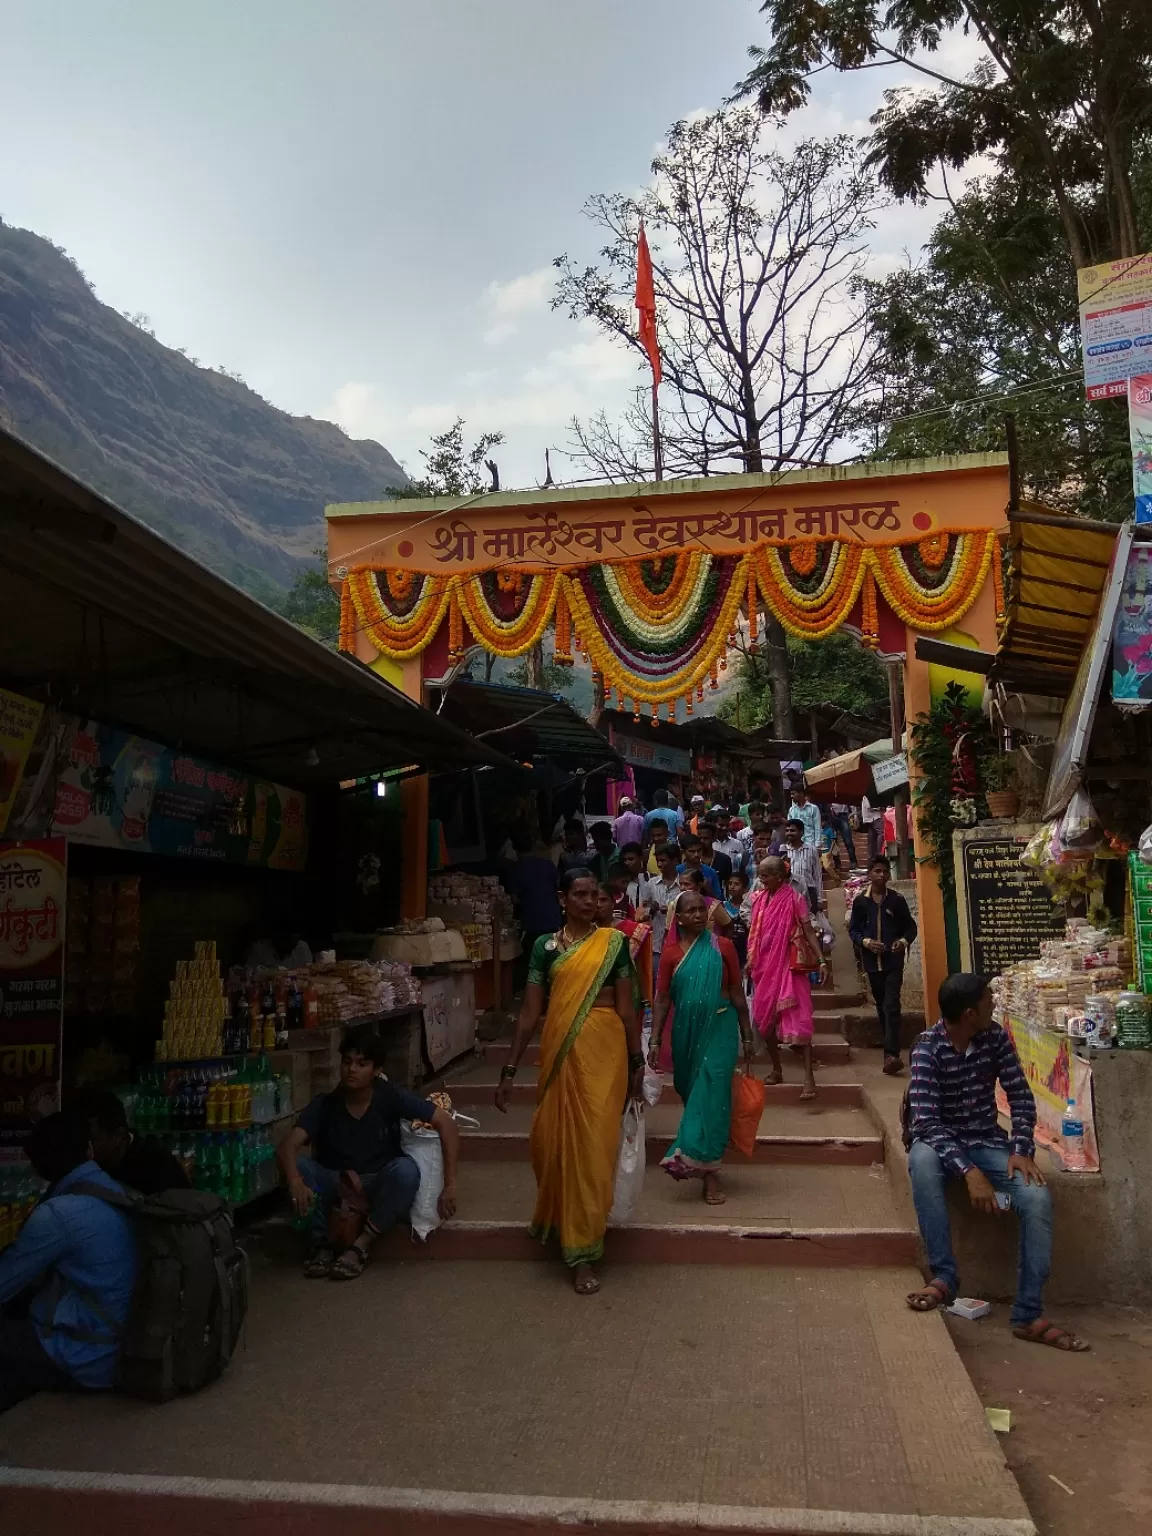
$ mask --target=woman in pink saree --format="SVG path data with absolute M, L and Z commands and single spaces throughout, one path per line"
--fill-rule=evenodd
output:
M 819 969 L 823 981 L 827 969 L 812 925 L 807 901 L 790 885 L 784 860 L 769 856 L 757 866 L 761 889 L 755 894 L 748 943 L 748 972 L 753 984 L 751 1018 L 767 1045 L 772 1067 L 767 1083 L 784 1081 L 778 1042 L 802 1047 L 804 1075 L 802 1102 L 816 1098 L 812 1059 L 813 1011 L 808 971 Z M 792 969 L 796 961 L 802 962 L 803 969 Z

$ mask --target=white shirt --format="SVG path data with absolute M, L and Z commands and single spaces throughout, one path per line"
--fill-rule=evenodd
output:
M 864 824 L 870 824 L 883 818 L 883 808 L 879 807 L 874 809 L 869 802 L 868 797 L 864 795 L 861 802 L 861 817 Z
M 675 876 L 670 884 L 658 876 L 646 881 L 647 894 L 646 899 L 652 931 L 653 953 L 658 953 L 663 947 L 666 935 L 668 905 L 679 890 L 679 882 Z
M 805 844 L 799 848 L 785 847 L 782 855 L 789 860 L 791 871 L 791 885 L 807 899 L 809 890 L 815 888 L 817 905 L 823 902 L 822 866 L 819 855 L 816 849 Z
M 263 968 L 270 969 L 281 968 L 289 970 L 311 965 L 313 958 L 310 948 L 303 940 L 298 941 L 292 950 L 282 956 L 278 954 L 276 945 L 270 937 L 255 942 L 249 950 L 246 960 L 246 968 L 251 969 Z
M 747 851 L 746 846 L 735 836 L 730 835 L 714 842 L 715 850 L 725 854 L 731 859 L 734 870 L 742 870 Z

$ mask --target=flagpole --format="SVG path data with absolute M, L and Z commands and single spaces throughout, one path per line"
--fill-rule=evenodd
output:
M 654 451 L 654 472 L 656 481 L 661 481 L 663 477 L 663 456 L 660 426 L 658 394 L 658 382 L 654 377 L 651 388 L 651 400 L 653 435 Z

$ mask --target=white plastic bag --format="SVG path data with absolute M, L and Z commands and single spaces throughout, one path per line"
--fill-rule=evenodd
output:
M 660 1101 L 664 1085 L 662 1073 L 645 1064 L 642 1092 L 644 1100 L 649 1106 L 655 1107 Z
M 1141 862 L 1145 864 L 1152 864 L 1152 823 L 1140 835 L 1138 846 L 1138 855 Z
M 439 1133 L 431 1127 L 416 1129 L 407 1121 L 401 1121 L 401 1150 L 414 1159 L 420 1171 L 420 1182 L 409 1216 L 413 1239 L 425 1240 L 443 1222 L 437 1209 L 444 1182 L 442 1151 Z M 477 1129 L 479 1122 L 470 1117 L 454 1113 L 453 1118 L 460 1124 L 466 1123 Z
M 812 923 L 820 944 L 821 950 L 824 954 L 831 953 L 836 941 L 836 934 L 826 914 L 822 912 L 816 912 L 812 918 Z
M 646 1163 L 645 1128 L 642 1106 L 630 1099 L 624 1113 L 621 1126 L 621 1135 L 615 1179 L 614 1199 L 608 1218 L 610 1224 L 623 1224 L 630 1220 L 640 1195 L 644 1180 Z

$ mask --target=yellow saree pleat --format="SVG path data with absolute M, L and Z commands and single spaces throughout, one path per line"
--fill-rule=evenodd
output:
M 565 1261 L 570 1265 L 594 1261 L 602 1257 L 607 1217 L 612 1204 L 621 1119 L 628 1085 L 627 1049 L 622 1020 L 613 1008 L 592 1006 L 616 961 L 625 938 L 614 929 L 600 929 L 554 964 L 549 979 L 551 993 L 542 1036 L 538 1102 L 530 1134 L 530 1150 L 538 1190 L 532 1233 L 544 1240 L 557 1232 Z

